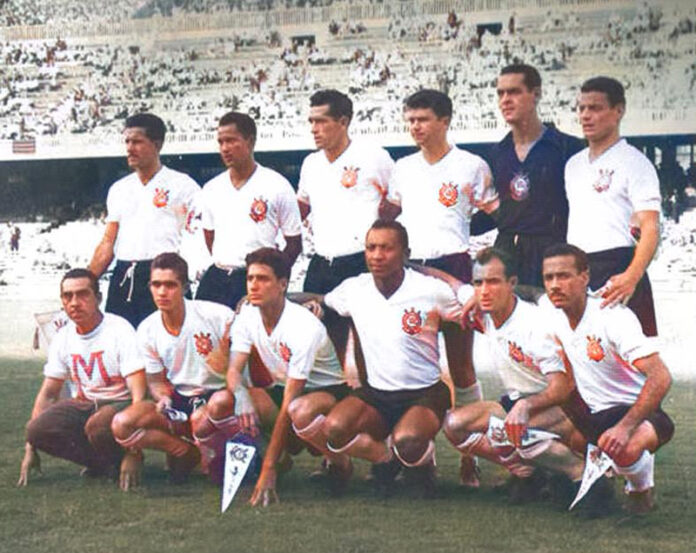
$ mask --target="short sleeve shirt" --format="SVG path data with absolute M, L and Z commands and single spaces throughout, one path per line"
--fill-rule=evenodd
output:
M 120 260 L 132 261 L 152 259 L 161 253 L 179 251 L 182 232 L 190 218 L 194 198 L 200 189 L 193 179 L 185 174 L 162 166 L 149 182 L 143 185 L 136 173 L 132 173 L 114 183 L 109 190 L 107 197 L 107 222 L 114 222 L 120 224 L 114 249 L 115 257 Z
M 114 314 L 106 313 L 99 325 L 88 334 L 78 334 L 74 323 L 70 321 L 58 331 L 51 343 L 47 362 L 44 368 L 44 376 L 53 378 L 72 381 L 77 391 L 77 397 L 92 401 L 101 400 L 121 401 L 130 399 L 130 394 L 125 378 L 143 369 L 144 363 L 138 351 L 135 331 L 128 321 Z

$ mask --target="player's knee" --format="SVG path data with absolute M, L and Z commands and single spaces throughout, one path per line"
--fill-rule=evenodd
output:
M 45 428 L 40 419 L 40 416 L 28 422 L 26 426 L 26 441 L 38 448 L 45 434 Z
M 469 433 L 464 428 L 455 411 L 449 411 L 446 415 L 443 424 L 443 431 L 448 440 L 453 444 L 456 445 L 464 441 L 468 437 Z
M 114 437 L 120 439 L 124 439 L 131 435 L 135 428 L 134 421 L 127 409 L 118 413 L 116 413 L 111 421 L 111 431 Z
M 323 425 L 323 428 L 329 442 L 331 444 L 335 447 L 341 447 L 354 436 L 348 435 L 350 428 L 346 421 L 341 417 L 330 414 L 326 418 Z
M 207 404 L 207 413 L 211 418 L 216 419 L 224 418 L 224 417 L 229 416 L 234 413 L 234 397 L 227 389 L 223 389 L 214 393 L 210 398 Z
M 421 459 L 428 448 L 430 440 L 426 438 L 409 433 L 401 435 L 394 435 L 394 446 L 400 459 L 408 463 L 415 463 L 420 459 Z
M 97 413 L 88 419 L 85 425 L 84 432 L 91 444 L 99 441 L 105 437 L 111 437 L 112 433 L 111 431 L 112 413 L 104 414 Z
M 309 401 L 304 397 L 298 397 L 292 401 L 288 407 L 288 413 L 293 424 L 298 428 L 304 428 L 313 421 L 316 416 Z

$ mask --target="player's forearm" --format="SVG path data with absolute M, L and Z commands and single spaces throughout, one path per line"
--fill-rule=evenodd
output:
M 636 281 L 641 279 L 647 269 L 655 254 L 659 240 L 659 223 L 656 216 L 646 217 L 640 224 L 641 234 L 635 249 L 634 256 L 626 271 L 633 276 Z
M 50 378 L 44 379 L 44 381 L 36 397 L 29 420 L 31 421 L 42 413 L 46 409 L 59 400 L 60 392 L 64 381 Z
M 282 252 L 287 262 L 289 267 L 292 267 L 300 253 L 302 252 L 302 240 L 300 235 L 296 236 L 285 237 L 286 242 L 286 246 Z
M 659 357 L 655 353 L 653 359 L 640 360 L 652 365 L 647 372 L 648 376 L 642 389 L 638 397 L 633 405 L 620 422 L 630 429 L 635 429 L 646 417 L 659 408 L 671 385 L 671 377 L 668 370 Z
M 382 199 L 379 205 L 378 214 L 381 219 L 392 220 L 396 219 L 402 210 L 401 206 L 393 203 L 386 199 Z
M 542 391 L 536 394 L 531 395 L 525 398 L 531 415 L 533 415 L 554 406 L 560 405 L 567 400 L 572 390 L 572 386 L 567 376 L 562 373 L 553 373 L 549 379 L 547 387 Z
M 151 395 L 156 402 L 160 401 L 163 397 L 171 397 L 172 391 L 172 387 L 168 383 L 150 380 L 148 383 L 148 387 Z
M 141 370 L 129 375 L 126 379 L 127 385 L 131 394 L 132 403 L 136 403 L 143 400 L 145 398 L 147 391 L 147 383 L 144 369 Z
M 97 277 L 101 276 L 113 260 L 114 256 L 113 244 L 109 241 L 103 240 L 97 247 L 91 260 L 87 268 Z
M 310 301 L 315 301 L 321 304 L 323 303 L 324 295 L 315 293 L 307 292 L 292 292 L 287 294 L 287 298 L 291 301 L 295 303 L 302 304 L 306 303 Z

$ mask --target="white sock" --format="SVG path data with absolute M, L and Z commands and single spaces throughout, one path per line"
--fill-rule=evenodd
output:
M 642 492 L 654 487 L 654 455 L 646 450 L 634 464 L 626 467 L 616 465 L 616 473 L 623 476 L 626 480 L 625 490 L 628 492 Z

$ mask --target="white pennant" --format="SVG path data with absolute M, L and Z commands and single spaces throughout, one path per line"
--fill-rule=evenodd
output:
M 570 510 L 584 497 L 595 482 L 613 466 L 613 461 L 608 455 L 596 446 L 592 444 L 588 444 L 587 448 L 585 468 L 583 474 L 582 480 L 577 494 L 574 500 L 571 504 L 568 510 Z
M 224 478 L 222 492 L 221 512 L 224 513 L 234 498 L 251 463 L 256 452 L 256 447 L 228 440 L 226 443 L 225 455 Z
M 510 441 L 505 428 L 504 420 L 492 415 L 489 417 L 489 425 L 487 433 L 487 437 L 494 447 L 511 446 L 515 445 Z M 524 435 L 522 436 L 521 447 L 525 447 L 541 441 L 561 438 L 557 434 L 537 428 L 528 427 Z

